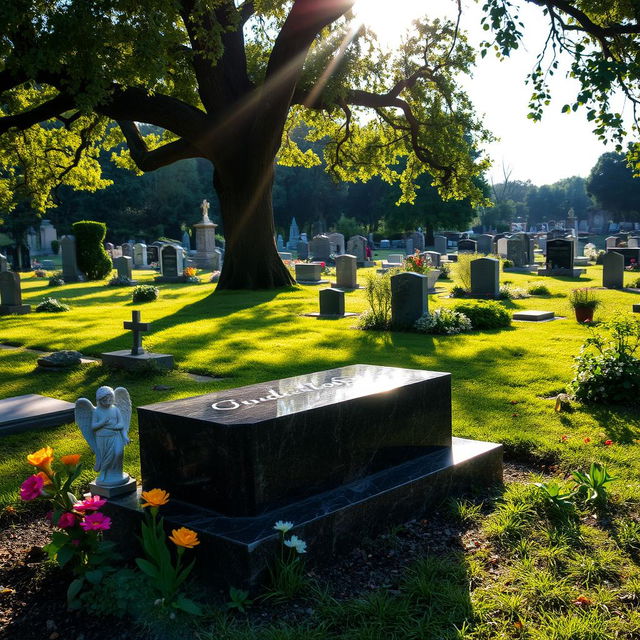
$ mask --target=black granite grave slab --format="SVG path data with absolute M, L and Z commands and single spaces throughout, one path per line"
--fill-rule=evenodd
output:
M 451 445 L 451 411 L 450 374 L 446 373 L 364 365 L 351 366 L 179 400 L 145 406 L 138 409 L 142 477 L 145 489 L 162 487 L 178 499 L 231 516 L 254 516 L 364 477 Z
M 74 413 L 75 405 L 72 403 L 35 394 L 29 394 L 0 400 L 0 436 L 70 423 L 74 422 Z
M 211 510 L 173 499 L 161 510 L 167 529 L 185 526 L 197 532 L 202 543 L 195 550 L 196 566 L 202 577 L 210 586 L 227 588 L 231 586 L 255 589 L 266 576 L 268 567 L 278 550 L 277 533 L 272 527 L 279 520 L 295 523 L 291 533 L 303 539 L 308 545 L 307 563 L 312 566 L 330 562 L 336 553 L 343 552 L 360 543 L 364 537 L 377 535 L 390 527 L 425 515 L 450 495 L 502 483 L 502 445 L 453 437 L 451 448 L 444 448 L 325 492 L 254 517 L 231 518 Z M 131 530 L 138 530 L 142 513 L 137 495 L 111 499 L 104 510 L 114 518 L 109 536 L 116 540 L 126 541 L 122 550 L 131 552 Z

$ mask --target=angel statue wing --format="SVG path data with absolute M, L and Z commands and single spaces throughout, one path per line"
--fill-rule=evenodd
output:
M 132 408 L 130 396 L 126 388 L 122 387 L 117 387 L 114 391 L 114 403 L 120 412 L 124 423 L 124 427 L 122 432 L 124 437 L 128 439 L 128 434 L 131 420 Z
M 89 445 L 94 454 L 96 454 L 96 439 L 95 434 L 91 426 L 92 424 L 93 413 L 95 409 L 94 405 L 87 398 L 79 398 L 75 404 L 75 421 L 79 426 L 83 436 Z

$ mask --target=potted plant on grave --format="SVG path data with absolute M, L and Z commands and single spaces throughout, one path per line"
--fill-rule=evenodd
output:
M 592 289 L 585 287 L 572 290 L 569 296 L 569 302 L 574 310 L 577 322 L 583 323 L 592 321 L 595 309 L 601 304 L 601 300 L 596 295 Z
M 433 267 L 428 257 L 421 255 L 419 250 L 416 250 L 414 254 L 406 257 L 403 263 L 403 270 L 415 272 L 422 275 L 426 275 L 428 279 L 427 285 L 429 290 L 434 289 L 441 272 Z

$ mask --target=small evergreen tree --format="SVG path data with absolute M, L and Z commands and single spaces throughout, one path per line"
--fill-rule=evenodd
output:
M 86 276 L 88 280 L 97 280 L 104 279 L 111 271 L 113 267 L 112 260 L 104 248 L 103 243 L 106 233 L 106 226 L 103 222 L 89 221 L 79 221 L 72 225 L 73 232 L 76 238 L 76 248 L 78 267 Z

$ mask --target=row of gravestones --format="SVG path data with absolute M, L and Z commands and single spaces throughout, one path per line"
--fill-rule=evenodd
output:
M 333 257 L 346 254 L 355 256 L 358 266 L 370 266 L 367 257 L 367 248 L 368 242 L 366 238 L 360 235 L 352 236 L 346 244 L 346 251 L 344 235 L 339 233 L 325 235 L 323 234 L 315 236 L 308 244 L 302 241 L 298 242 L 297 249 L 298 258 L 302 260 L 311 259 L 315 261 L 328 263 Z

